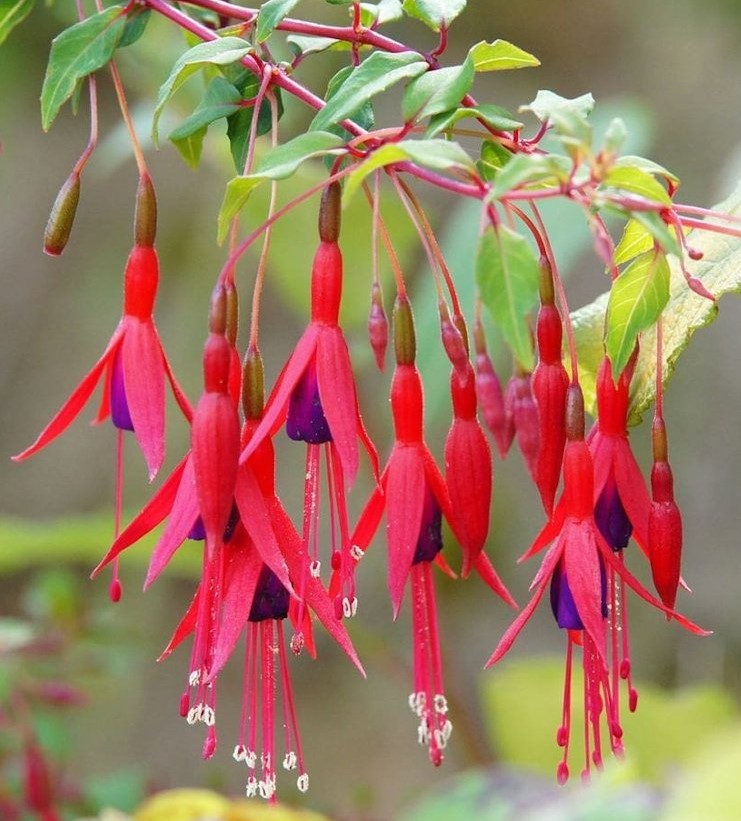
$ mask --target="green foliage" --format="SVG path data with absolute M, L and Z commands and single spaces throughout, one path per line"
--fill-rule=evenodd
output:
M 517 69 L 536 66 L 540 65 L 540 61 L 533 55 L 505 40 L 498 39 L 490 43 L 482 41 L 472 47 L 469 51 L 469 57 L 472 61 L 476 72 L 482 72 Z
M 480 104 L 474 107 L 462 107 L 446 111 L 431 118 L 426 136 L 432 137 L 453 127 L 459 120 L 467 118 L 475 118 L 483 120 L 486 124 L 497 130 L 504 131 L 520 129 L 524 126 L 522 122 L 514 118 L 512 114 L 504 107 L 493 104 Z M 511 153 L 506 152 L 509 158 Z M 497 147 L 501 148 L 497 142 Z
M 213 122 L 221 118 L 226 117 L 240 109 L 241 92 L 223 77 L 215 77 L 207 88 L 203 98 L 192 114 L 168 135 L 169 139 L 176 142 L 197 133 Z
M 41 95 L 42 126 L 47 132 L 62 106 L 73 94 L 79 82 L 91 73 L 99 69 L 110 61 L 126 29 L 127 19 L 121 6 L 113 6 L 78 23 L 63 31 L 53 41 Z
M 615 380 L 619 376 L 632 354 L 638 334 L 655 323 L 669 299 L 670 270 L 665 255 L 657 251 L 650 251 L 635 258 L 619 276 L 613 284 L 608 302 L 606 321 L 605 348 L 610 358 Z
M 190 76 L 208 65 L 229 65 L 236 62 L 251 51 L 251 46 L 239 37 L 225 37 L 220 39 L 201 43 L 193 47 L 179 57 L 166 80 L 160 88 L 152 122 L 152 135 L 156 145 L 158 138 L 158 122 L 164 108 L 171 98 Z
M 480 238 L 476 265 L 476 278 L 482 301 L 510 347 L 516 359 L 525 368 L 531 371 L 534 366 L 533 345 L 527 317 L 538 300 L 539 267 L 537 258 L 531 246 L 524 237 L 505 226 L 500 226 L 495 230 L 486 231 Z
M 128 14 L 128 18 L 125 29 L 118 46 L 120 48 L 126 47 L 132 45 L 140 39 L 144 33 L 151 18 L 151 9 L 142 7 L 134 7 Z
M 512 157 L 494 177 L 494 184 L 491 189 L 490 195 L 491 199 L 499 198 L 514 189 L 529 184 L 555 185 L 568 179 L 571 168 L 571 164 L 568 158 L 555 154 L 542 155 L 538 154 L 519 154 Z
M 351 116 L 376 96 L 402 80 L 415 77 L 427 70 L 427 63 L 416 52 L 389 53 L 375 52 L 351 71 L 342 85 L 312 121 L 310 128 L 315 131 L 321 131 Z
M 419 19 L 435 31 L 448 28 L 453 20 L 466 8 L 466 0 L 404 0 L 403 9 L 409 16 Z
M 0 45 L 6 40 L 11 31 L 25 19 L 32 10 L 35 4 L 35 0 L 0 0 Z
M 474 77 L 474 65 L 472 59 L 468 59 L 460 65 L 427 72 L 410 83 L 405 91 L 402 103 L 402 112 L 405 122 L 417 121 L 455 108 L 471 88 Z
M 257 43 L 262 43 L 267 39 L 276 27 L 293 9 L 301 0 L 268 0 L 261 5 L 257 20 L 256 37 Z

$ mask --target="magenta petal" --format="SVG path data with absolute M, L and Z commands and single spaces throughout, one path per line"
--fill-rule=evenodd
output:
M 541 530 L 527 551 L 518 558 L 518 563 L 524 562 L 539 552 L 555 540 L 562 528 L 565 520 L 565 507 L 562 496 L 554 511 L 553 517 Z
M 354 482 L 358 468 L 358 455 L 356 410 L 357 406 L 355 386 L 348 349 L 341 330 L 335 326 L 320 326 L 317 341 L 316 364 L 320 399 L 331 433 L 333 441 L 339 453 L 344 475 L 349 485 Z
M 253 454 L 260 443 L 274 432 L 274 427 L 285 415 L 292 391 L 314 354 L 317 342 L 317 329 L 310 324 L 296 345 L 292 354 L 280 376 L 271 395 L 268 400 L 263 417 L 250 439 L 241 455 L 240 460 L 243 463 Z
M 162 661 L 170 655 L 195 628 L 200 600 L 200 595 L 201 587 L 199 585 L 188 609 L 179 623 L 166 647 L 160 655 L 157 660 Z
M 185 540 L 199 515 L 199 510 L 195 485 L 195 474 L 192 458 L 187 458 L 183 468 L 181 480 L 172 506 L 165 530 L 153 551 L 144 585 L 145 590 L 153 583 L 168 563 L 176 551 Z
M 409 574 L 421 527 L 425 490 L 425 470 L 419 449 L 415 446 L 397 445 L 393 451 L 387 467 L 386 500 L 388 561 L 388 585 L 395 619 L 398 615 L 402 601 L 407 578 Z
M 623 440 L 616 448 L 614 464 L 614 471 L 618 492 L 624 509 L 633 527 L 633 537 L 645 553 L 648 548 L 648 521 L 651 504 L 644 478 L 627 441 Z
M 264 565 L 258 553 L 247 538 L 229 549 L 229 563 L 225 571 L 226 580 L 222 603 L 221 618 L 213 660 L 210 665 L 207 682 L 213 681 L 229 659 L 245 626 L 249 620 L 250 610 L 261 571 Z
M 485 669 L 498 662 L 511 648 L 521 631 L 532 616 L 544 593 L 561 555 L 561 550 L 551 550 L 545 556 L 538 572 L 540 582 L 532 598 L 506 631 L 502 637 L 494 652 L 485 665 Z
M 180 486 L 183 473 L 190 457 L 189 453 L 176 467 L 167 479 L 135 518 L 119 535 L 105 556 L 91 574 L 91 578 L 95 577 L 101 570 L 124 550 L 141 539 L 163 521 L 171 512 Z
M 128 315 L 125 319 L 125 331 L 122 344 L 122 361 L 127 401 L 134 427 L 135 436 L 144 456 L 149 472 L 150 481 L 154 478 L 164 460 L 165 448 L 165 374 L 162 354 L 158 337 L 151 321 L 142 321 Z
M 295 595 L 288 573 L 288 567 L 282 554 L 269 517 L 268 509 L 256 478 L 249 465 L 241 465 L 238 471 L 234 494 L 243 524 L 263 562 L 272 570 L 282 584 L 291 594 Z
M 491 590 L 503 600 L 507 604 L 514 609 L 518 609 L 518 605 L 497 573 L 488 556 L 482 550 L 477 557 L 474 563 L 474 567 L 483 581 L 489 586 Z
M 585 629 L 593 640 L 601 657 L 605 660 L 606 621 L 602 614 L 602 587 L 599 556 L 596 542 L 595 525 L 593 521 L 568 519 L 564 527 L 560 539 L 564 544 L 564 569 L 577 611 Z
M 12 457 L 14 461 L 22 461 L 40 450 L 64 432 L 78 415 L 90 397 L 96 386 L 104 369 L 110 362 L 121 339 L 123 328 L 120 323 L 103 354 L 74 390 L 67 400 L 39 435 L 33 444 L 20 453 Z

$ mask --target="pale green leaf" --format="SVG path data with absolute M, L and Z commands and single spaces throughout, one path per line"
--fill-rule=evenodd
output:
M 639 156 L 629 155 L 625 155 L 615 160 L 615 167 L 628 167 L 637 168 L 649 174 L 656 176 L 660 176 L 678 185 L 680 179 L 672 172 L 668 170 L 663 166 L 649 159 Z
M 473 62 L 468 58 L 462 65 L 429 71 L 416 79 L 407 86 L 402 101 L 402 112 L 405 122 L 417 121 L 449 110 L 458 106 L 470 89 L 474 78 Z
M 476 71 L 484 72 L 489 71 L 516 69 L 540 65 L 540 61 L 534 56 L 505 40 L 498 39 L 490 43 L 482 41 L 473 46 L 469 51 L 469 56 L 472 60 Z
M 624 120 L 619 117 L 615 117 L 610 122 L 605 132 L 603 139 L 603 152 L 612 157 L 617 156 L 628 138 L 628 132 Z
M 127 17 L 120 6 L 115 6 L 89 17 L 60 33 L 53 41 L 41 95 L 42 126 L 47 132 L 64 103 L 72 96 L 79 81 L 108 63 L 116 50 L 126 27 Z
M 333 38 L 291 34 L 286 37 L 286 42 L 296 55 L 308 55 L 325 51 L 337 45 L 341 42 Z
M 430 27 L 433 31 L 438 31 L 442 28 L 447 29 L 452 21 L 466 8 L 466 0 L 403 0 L 403 10 L 410 16 L 420 20 Z
M 632 219 L 627 222 L 620 240 L 615 250 L 614 257 L 614 261 L 616 265 L 621 265 L 631 260 L 640 254 L 650 251 L 653 247 L 654 243 L 653 237 L 646 227 L 634 219 Z
M 590 115 L 594 106 L 594 99 L 591 92 L 572 99 L 562 97 L 548 90 L 539 90 L 533 102 L 520 108 L 521 111 L 531 111 L 542 122 L 555 120 L 566 114 L 572 114 L 584 118 Z
M 360 3 L 362 19 L 362 25 L 369 27 L 374 24 L 381 25 L 401 19 L 403 16 L 403 12 L 401 0 L 381 0 L 377 4 L 365 3 Z
M 264 42 L 285 17 L 290 13 L 300 0 L 268 0 L 261 5 L 257 19 L 256 38 L 258 43 Z
M 156 107 L 153 115 L 152 134 L 155 144 L 158 139 L 158 122 L 165 105 L 190 76 L 207 65 L 228 65 L 236 62 L 251 51 L 251 46 L 242 39 L 237 37 L 225 37 L 220 39 L 201 43 L 193 47 L 179 57 L 167 79 L 160 88 Z
M 118 45 L 120 49 L 131 45 L 138 41 L 144 33 L 151 18 L 151 8 L 135 7 L 128 13 L 128 20 L 124 32 Z
M 208 127 L 204 125 L 181 136 L 176 136 L 170 135 L 169 138 L 180 154 L 188 166 L 194 169 L 198 167 L 201 158 L 203 143 Z
M 453 128 L 459 120 L 467 118 L 479 118 L 496 130 L 505 132 L 519 130 L 523 127 L 523 123 L 515 118 L 508 110 L 500 106 L 492 104 L 481 104 L 475 107 L 463 107 L 450 111 L 443 112 L 431 118 L 426 134 L 427 137 L 433 137 L 442 132 Z
M 240 109 L 240 103 L 243 94 L 223 77 L 216 77 L 209 85 L 202 100 L 192 114 L 168 135 L 169 139 L 173 141 L 181 140 L 199 131 L 216 120 L 229 115 Z
M 320 131 L 345 119 L 361 108 L 374 97 L 402 80 L 415 77 L 427 70 L 428 64 L 415 52 L 406 52 L 389 54 L 382 52 L 374 52 L 358 66 L 354 68 L 342 85 L 313 120 L 310 127 L 314 131 Z
M 33 8 L 35 4 L 35 0 L 0 0 L 0 45 L 4 42 L 12 30 L 26 18 Z
M 302 163 L 311 158 L 337 152 L 344 144 L 342 139 L 336 135 L 326 132 L 310 132 L 301 135 L 273 149 L 265 155 L 253 173 L 248 176 L 237 176 L 228 183 L 218 218 L 218 242 L 222 243 L 228 232 L 231 221 L 243 208 L 254 189 L 267 179 L 277 180 L 286 178 L 292 175 Z
M 525 185 L 542 184 L 554 185 L 567 180 L 572 169 L 572 164 L 567 157 L 554 154 L 541 155 L 537 154 L 517 154 L 507 163 L 496 176 L 490 194 L 491 198 L 498 198 L 510 191 Z
M 477 164 L 478 170 L 483 179 L 487 181 L 492 181 L 505 165 L 507 165 L 512 159 L 512 153 L 505 148 L 500 143 L 493 141 L 485 141 L 482 145 L 480 159 Z
M 605 336 L 605 349 L 611 360 L 614 379 L 618 378 L 631 356 L 639 333 L 654 324 L 669 299 L 670 271 L 665 254 L 651 250 L 634 259 L 613 283 L 608 303 Z
M 511 348 L 516 359 L 524 368 L 531 370 L 534 365 L 531 335 L 527 318 L 538 299 L 539 266 L 535 253 L 526 239 L 505 226 L 500 226 L 494 230 L 487 230 L 480 239 L 476 264 L 476 278 L 482 301 Z
M 361 163 L 347 176 L 343 192 L 343 204 L 349 203 L 367 176 L 377 169 L 396 163 L 409 160 L 409 156 L 402 146 L 396 143 L 387 143 L 371 153 L 369 157 Z
M 671 205 L 671 200 L 665 188 L 650 174 L 637 167 L 631 166 L 616 166 L 605 176 L 604 185 L 626 191 L 654 202 L 658 202 L 667 206 Z

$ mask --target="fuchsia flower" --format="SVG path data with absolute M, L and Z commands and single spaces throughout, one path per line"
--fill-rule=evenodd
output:
M 436 605 L 431 566 L 434 561 L 445 571 L 450 572 L 442 555 L 442 516 L 446 518 L 468 555 L 467 560 L 480 574 L 486 583 L 509 604 L 516 606 L 485 554 L 474 548 L 479 537 L 481 511 L 486 505 L 470 501 L 478 493 L 489 495 L 491 487 L 470 485 L 468 500 L 461 499 L 461 504 L 477 506 L 473 515 L 464 514 L 465 528 L 461 524 L 461 517 L 452 504 L 448 488 L 424 440 L 423 431 L 423 387 L 416 365 L 413 321 L 409 303 L 400 296 L 394 312 L 394 337 L 397 363 L 391 387 L 391 403 L 395 432 L 395 442 L 378 487 L 374 490 L 359 519 L 352 537 L 353 559 L 359 560 L 375 535 L 385 509 L 388 556 L 388 584 L 395 619 L 399 613 L 407 581 L 411 580 L 412 616 L 414 640 L 414 689 L 409 700 L 410 707 L 419 719 L 418 735 L 420 743 L 428 747 L 430 759 L 436 766 L 440 764 L 452 729 L 444 692 Z M 470 392 L 474 378 L 471 371 L 454 402 L 457 418 L 446 449 L 449 467 L 459 480 L 463 464 L 463 453 L 458 452 L 459 448 L 470 453 L 478 447 L 468 425 L 471 421 Z M 458 374 L 454 372 L 453 378 L 458 392 Z M 476 470 L 484 473 L 478 463 Z
M 153 246 L 154 231 L 150 228 L 145 237 L 138 231 L 140 241 L 135 244 L 127 261 L 124 280 L 124 302 L 123 315 L 103 354 L 31 446 L 12 458 L 18 462 L 36 453 L 63 433 L 75 419 L 87 402 L 102 376 L 104 380 L 103 397 L 94 423 L 101 423 L 109 417 L 116 428 L 133 432 L 145 459 L 151 481 L 161 467 L 165 453 L 165 403 L 164 384 L 167 377 L 179 407 L 188 421 L 193 417 L 190 405 L 174 376 L 160 341 L 152 315 L 159 279 L 159 266 L 157 253 Z M 144 197 L 154 198 L 151 181 L 147 178 L 139 182 L 138 207 Z
M 240 457 L 244 463 L 265 439 L 273 436 L 285 421 L 288 438 L 307 443 L 303 538 L 311 558 L 312 573 L 320 569 L 318 524 L 321 448 L 324 444 L 331 511 L 336 520 L 332 522 L 332 568 L 340 570 L 336 604 L 338 614 L 353 615 L 357 607 L 346 501 L 346 490 L 354 481 L 359 465 L 358 438 L 364 446 L 376 475 L 379 471 L 377 453 L 362 423 L 347 344 L 338 322 L 342 288 L 342 257 L 337 241 L 339 233 L 341 190 L 336 182 L 325 190 L 319 217 L 320 244 L 313 261 L 311 293 L 311 321 L 282 371 L 268 400 L 263 418 Z
M 583 403 L 579 386 L 572 383 L 567 394 L 566 428 L 568 441 L 565 449 L 563 471 L 563 493 L 552 518 L 541 531 L 522 559 L 528 558 L 550 545 L 531 586 L 536 590 L 531 600 L 507 630 L 487 663 L 487 667 L 497 662 L 509 651 L 520 632 L 532 615 L 546 590 L 550 586 L 552 610 L 558 626 L 567 631 L 566 677 L 562 722 L 557 735 L 557 742 L 565 750 L 557 772 L 561 784 L 569 777 L 568 758 L 570 737 L 572 653 L 575 644 L 583 647 L 585 723 L 585 767 L 583 772 L 586 776 L 593 765 L 602 765 L 602 715 L 605 715 L 609 746 L 616 755 L 622 751 L 622 730 L 619 717 L 618 678 L 620 667 L 619 632 L 626 627 L 616 621 L 615 579 L 628 586 L 642 598 L 692 632 L 706 636 L 705 631 L 667 607 L 649 593 L 631 573 L 606 541 L 595 521 L 594 510 L 595 483 L 592 457 L 583 437 L 584 424 Z M 615 574 L 608 593 L 606 571 Z

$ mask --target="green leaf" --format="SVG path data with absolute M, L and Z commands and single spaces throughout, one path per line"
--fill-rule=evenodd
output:
M 616 265 L 621 265 L 631 260 L 640 254 L 650 251 L 653 247 L 654 243 L 654 238 L 644 225 L 634 219 L 632 219 L 627 222 L 620 240 L 615 250 L 614 261 Z
M 152 135 L 155 145 L 158 141 L 158 122 L 165 105 L 190 76 L 207 65 L 228 65 L 236 62 L 251 51 L 251 46 L 242 39 L 235 37 L 225 37 L 220 39 L 201 43 L 193 47 L 179 57 L 167 79 L 160 88 L 156 107 L 153 116 Z
M 429 71 L 416 79 L 407 86 L 402 101 L 402 115 L 407 123 L 447 111 L 457 106 L 472 87 L 474 76 L 473 62 L 468 58 L 462 65 Z
M 482 41 L 473 46 L 469 51 L 469 56 L 472 60 L 476 71 L 480 72 L 516 69 L 540 65 L 540 61 L 536 57 L 505 40 L 498 39 L 490 43 Z
M 300 0 L 268 0 L 261 5 L 257 19 L 256 38 L 258 43 L 264 42 L 270 35 L 276 27 L 292 10 L 297 5 Z
M 403 10 L 401 0 L 381 0 L 377 4 L 365 3 L 360 4 L 362 17 L 361 24 L 370 28 L 373 24 L 380 25 L 402 19 L 403 15 Z
M 208 127 L 204 125 L 199 128 L 195 129 L 184 135 L 175 137 L 171 134 L 169 138 L 180 154 L 188 166 L 194 169 L 198 167 L 201 158 L 203 143 Z
M 62 106 L 72 95 L 78 82 L 110 61 L 123 35 L 127 22 L 127 17 L 120 6 L 114 6 L 90 17 L 60 33 L 53 41 L 41 95 L 42 126 L 45 131 L 49 129 Z
M 367 100 L 361 107 L 354 111 L 350 115 L 359 126 L 367 130 L 371 130 L 374 126 L 375 118 L 372 103 Z M 328 84 L 325 99 L 328 101 L 337 94 L 355 68 L 351 65 L 342 68 L 331 78 Z M 341 136 L 346 134 L 345 130 L 339 125 L 334 125 L 326 130 Z
M 202 100 L 192 114 L 168 135 L 169 139 L 173 141 L 181 140 L 194 134 L 218 119 L 228 116 L 241 108 L 242 93 L 223 77 L 216 77 L 209 85 Z
M 237 173 L 242 173 L 244 169 L 248 150 L 252 123 L 255 112 L 255 106 L 244 106 L 227 116 L 227 134 L 230 144 L 230 149 Z M 231 71 L 235 66 L 227 66 L 226 70 L 229 74 L 229 79 L 240 93 L 243 99 L 252 99 L 257 95 L 259 87 L 259 79 L 249 71 L 243 70 L 236 72 Z M 272 128 L 272 118 L 271 105 L 269 99 L 264 99 L 257 113 L 258 119 L 256 135 L 260 136 L 270 132 Z M 277 113 L 279 120 L 283 113 L 282 95 L 280 89 L 276 88 L 274 92 L 278 107 Z
M 406 140 L 395 143 L 389 143 L 380 147 L 370 154 L 369 158 L 361 163 L 347 177 L 343 198 L 345 204 L 350 201 L 365 178 L 375 170 L 398 162 L 411 161 L 428 168 L 444 171 L 452 170 L 470 174 L 476 170 L 473 162 L 463 149 L 456 143 L 445 140 Z
M 570 155 L 577 159 L 591 147 L 591 127 L 588 121 L 588 117 L 594 107 L 594 99 L 589 93 L 573 99 L 567 99 L 546 90 L 540 90 L 533 102 L 520 108 L 521 111 L 532 111 L 541 122 L 549 122 L 553 127 L 556 134 Z
M 605 349 L 610 358 L 615 380 L 619 376 L 632 354 L 638 334 L 656 322 L 669 298 L 670 270 L 665 256 L 662 252 L 650 251 L 634 259 L 613 283 L 608 303 L 605 336 Z
M 512 160 L 512 154 L 498 142 L 490 141 L 486 141 L 482 144 L 481 153 L 481 157 L 477 165 L 478 170 L 483 179 L 487 181 L 494 180 L 499 171 Z
M 665 188 L 650 174 L 637 167 L 625 166 L 616 166 L 606 176 L 603 182 L 604 185 L 623 190 L 655 202 L 670 206 L 672 201 Z
M 649 174 L 662 177 L 676 184 L 679 184 L 679 178 L 672 172 L 668 170 L 663 166 L 649 159 L 643 157 L 631 155 L 625 155 L 615 160 L 615 167 L 621 167 L 625 166 L 639 169 Z
M 567 180 L 572 170 L 572 164 L 567 157 L 554 154 L 541 155 L 537 154 L 518 154 L 509 161 L 496 176 L 490 194 L 491 198 L 498 198 L 512 190 L 527 184 L 556 184 Z
M 422 21 L 434 31 L 438 31 L 442 28 L 447 29 L 452 21 L 466 8 L 466 0 L 404 0 L 403 9 L 408 15 Z
M 374 52 L 358 66 L 353 69 L 343 84 L 312 121 L 310 128 L 314 131 L 320 131 L 349 117 L 374 97 L 402 80 L 415 77 L 427 70 L 428 64 L 417 53 L 409 52 L 389 54 L 382 52 Z
M 476 277 L 482 300 L 511 348 L 516 359 L 526 369 L 531 370 L 534 365 L 531 335 L 527 320 L 528 315 L 538 300 L 538 286 L 539 270 L 537 256 L 526 239 L 505 226 L 500 226 L 495 230 L 488 230 L 480 237 L 476 265 Z
M 344 145 L 343 140 L 336 135 L 326 132 L 309 132 L 298 136 L 292 140 L 276 147 L 264 156 L 254 173 L 248 176 L 239 176 L 232 179 L 227 185 L 225 196 L 218 217 L 218 243 L 222 243 L 228 232 L 231 221 L 243 208 L 254 189 L 267 179 L 279 180 L 291 176 L 303 162 L 310 158 L 336 152 Z
M 31 11 L 35 4 L 35 0 L 0 0 L 0 45 L 6 40 L 11 31 L 25 19 Z
M 125 29 L 118 46 L 120 48 L 126 47 L 133 44 L 140 39 L 144 32 L 151 17 L 151 8 L 135 7 L 129 14 L 127 23 Z
M 605 132 L 603 139 L 603 151 L 607 154 L 613 157 L 617 156 L 622 148 L 628 136 L 628 132 L 623 119 L 619 117 L 615 117 L 610 122 Z
M 295 55 L 306 55 L 323 52 L 339 44 L 342 41 L 327 37 L 320 37 L 292 34 L 285 38 L 287 43 Z
M 426 137 L 432 137 L 453 127 L 459 120 L 467 118 L 477 118 L 481 119 L 494 129 L 501 131 L 513 131 L 521 129 L 524 124 L 520 121 L 516 120 L 508 110 L 495 104 L 481 104 L 475 107 L 463 107 L 450 111 L 443 112 L 431 118 Z

